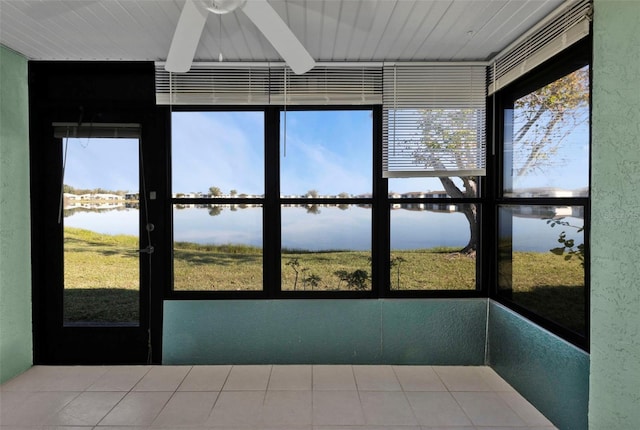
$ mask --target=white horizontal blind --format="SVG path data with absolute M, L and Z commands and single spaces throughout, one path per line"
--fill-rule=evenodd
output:
M 177 74 L 166 72 L 162 65 L 156 65 L 156 104 L 202 105 L 346 105 L 382 104 L 382 67 L 364 66 L 318 66 L 303 75 L 296 75 L 288 68 L 281 66 L 252 66 L 238 67 L 220 66 L 195 63 L 189 72 Z
M 54 129 L 54 138 L 139 138 L 141 133 L 139 124 L 125 123 L 84 123 L 80 124 L 76 123 L 58 122 L 54 122 L 52 125 Z
M 186 73 L 171 73 L 166 71 L 162 65 L 156 65 L 156 102 L 160 105 L 261 105 L 269 104 L 269 68 L 265 66 L 252 66 L 239 68 L 225 67 L 216 67 L 209 65 L 200 65 L 196 63 L 192 65 L 190 71 Z
M 357 105 L 382 104 L 382 67 L 357 66 L 343 67 L 317 67 L 302 75 L 296 75 L 288 68 L 283 67 L 271 69 L 271 104 L 300 105 Z
M 587 36 L 590 31 L 591 5 L 590 0 L 568 1 L 555 12 L 555 17 L 526 35 L 521 40 L 497 55 L 490 69 L 490 76 L 488 93 L 492 94 L 512 82 Z
M 431 65 L 419 66 L 404 65 L 384 67 L 383 127 L 383 177 L 454 176 L 474 176 L 485 175 L 486 143 L 486 66 L 470 65 Z

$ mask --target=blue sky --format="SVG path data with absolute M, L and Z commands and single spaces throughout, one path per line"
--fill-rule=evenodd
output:
M 281 194 L 286 195 L 301 195 L 313 189 L 324 195 L 335 195 L 341 192 L 356 194 L 371 193 L 372 181 L 372 124 L 371 111 L 287 111 L 286 132 L 286 158 L 281 138 Z M 216 186 L 226 193 L 233 189 L 243 194 L 264 194 L 264 118 L 262 112 L 173 112 L 172 192 L 207 192 L 210 186 Z M 138 140 L 128 139 L 81 139 L 69 139 L 64 183 L 79 188 L 103 188 L 115 190 L 138 191 Z M 566 161 L 545 171 L 523 178 L 517 187 L 558 186 L 569 189 L 586 186 L 588 182 L 588 124 L 568 137 L 557 156 Z M 438 178 L 412 178 L 407 180 L 394 179 L 389 181 L 389 190 L 395 192 L 443 190 Z M 284 122 L 281 117 L 281 135 L 284 135 Z
M 66 143 L 67 148 L 66 153 L 67 158 L 64 175 L 64 183 L 79 189 L 88 189 L 101 188 L 111 190 L 121 190 L 134 192 L 138 190 L 139 177 L 138 172 L 139 148 L 137 139 L 75 138 L 68 138 L 63 144 L 63 151 Z

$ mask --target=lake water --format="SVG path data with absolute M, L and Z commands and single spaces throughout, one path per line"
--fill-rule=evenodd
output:
M 354 205 L 345 205 L 341 207 L 332 206 L 282 207 L 282 247 L 290 249 L 323 250 L 371 250 L 371 209 Z M 208 244 L 243 244 L 262 247 L 262 211 L 260 207 L 219 206 L 214 208 L 187 207 L 174 210 L 174 240 Z M 391 249 L 408 249 L 442 247 L 464 247 L 469 238 L 469 225 L 463 213 L 454 211 L 411 210 L 398 208 L 391 211 Z M 582 233 L 577 233 L 575 228 L 558 225 L 552 228 L 542 217 L 550 218 L 549 214 L 516 213 L 508 210 L 501 216 L 511 220 L 511 228 L 506 224 L 507 230 L 512 229 L 514 250 L 545 252 L 558 245 L 557 238 L 565 230 L 568 238 L 575 238 L 576 244 L 583 243 Z M 87 212 L 79 211 L 67 212 L 64 221 L 65 226 L 77 227 L 107 234 L 138 235 L 138 210 L 121 208 L 117 210 Z M 580 227 L 584 220 L 566 215 L 563 220 Z

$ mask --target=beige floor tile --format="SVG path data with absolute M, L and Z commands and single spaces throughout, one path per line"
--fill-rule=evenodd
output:
M 501 399 L 505 401 L 510 408 L 515 411 L 518 416 L 529 426 L 554 426 L 551 422 L 520 394 L 514 391 L 510 392 L 497 392 Z
M 114 407 L 121 399 L 125 396 L 126 392 L 84 392 L 75 398 L 61 410 L 55 414 L 49 419 L 47 424 L 61 426 L 86 426 L 97 425 Z
M 394 392 L 390 391 L 384 392 L 368 392 L 360 391 L 360 397 L 366 424 L 369 425 L 419 425 L 413 413 L 408 401 L 403 392 Z
M 313 365 L 313 390 L 357 390 L 352 366 L 348 365 Z
M 537 426 L 533 427 L 525 426 L 527 427 L 515 426 L 516 427 L 508 426 L 502 426 L 494 427 L 496 426 L 487 427 L 483 426 L 479 426 L 474 428 L 477 430 L 558 430 L 554 427 L 547 427 L 549 426 L 539 427 Z
M 422 430 L 420 426 L 409 426 L 401 425 L 403 426 L 391 425 L 364 425 L 362 426 L 314 426 L 314 430 Z M 471 430 L 476 430 L 472 428 Z
M 109 369 L 109 367 L 103 366 L 34 366 L 25 372 L 2 386 L 2 391 L 11 391 L 15 390 L 26 391 L 83 391 L 93 383 Z
M 136 427 L 128 426 L 102 426 L 102 425 L 94 428 L 94 430 L 148 430 L 152 428 L 148 426 L 134 426 Z
M 456 426 L 435 426 L 437 427 L 427 426 L 428 427 L 423 426 L 420 430 L 477 430 L 477 428 L 472 426 L 464 426 L 460 427 Z M 519 429 L 522 430 L 527 430 L 525 429 Z
M 548 420 L 491 369 L 487 367 L 439 366 L 266 365 L 258 366 L 37 366 L 1 386 L 0 394 L 0 430 L 139 430 L 168 429 L 211 430 L 386 430 L 557 430 Z
M 267 391 L 264 406 L 262 422 L 264 426 L 272 427 L 304 425 L 311 425 L 312 421 L 312 398 L 311 391 L 298 391 L 291 390 L 287 391 Z
M 217 392 L 176 392 L 171 398 L 154 421 L 152 427 L 166 427 L 173 428 L 183 426 L 203 426 L 208 419 L 216 401 L 218 394 Z
M 129 426 L 102 426 L 102 425 L 94 428 L 94 430 L 148 430 L 152 428 L 148 426 L 133 426 L 135 427 Z
M 45 391 L 43 392 L 31 392 L 19 403 L 14 403 L 11 408 L 3 409 L 0 418 L 0 423 L 4 426 L 43 426 L 48 424 L 52 416 L 61 410 L 81 393 L 68 391 L 62 392 Z
M 481 376 L 489 386 L 492 391 L 506 391 L 513 392 L 516 390 L 511 386 L 503 379 L 492 369 L 489 367 L 478 367 Z
M 175 391 L 185 378 L 191 368 L 190 366 L 155 366 L 144 375 L 144 377 L 134 386 L 133 391 Z
M 14 409 L 21 406 L 31 394 L 31 392 L 25 391 L 0 391 L 0 424 L 2 424 L 2 417 L 14 411 Z
M 130 392 L 112 409 L 99 424 L 100 426 L 104 425 L 117 426 L 149 426 L 157 416 L 171 397 L 174 392 Z
M 262 421 L 263 407 L 266 391 L 221 391 L 212 412 L 205 426 L 226 427 L 252 427 L 261 425 Z
M 267 388 L 272 366 L 266 365 L 244 365 L 240 366 L 233 366 L 222 391 L 237 391 L 241 390 L 256 391 L 266 390 Z
M 312 390 L 312 366 L 308 365 L 273 365 L 268 386 L 268 390 Z
M 353 366 L 353 370 L 358 390 L 363 391 L 401 391 L 402 388 L 391 366 L 381 365 L 371 365 L 369 366 Z
M 89 391 L 129 391 L 151 370 L 152 366 L 113 366 L 108 370 L 90 386 L 86 389 Z
M 419 423 L 423 426 L 472 426 L 472 423 L 452 395 L 448 392 L 407 392 L 406 395 Z
M 494 392 L 455 392 L 452 394 L 475 426 L 526 426 L 525 422 Z
M 221 391 L 226 381 L 232 366 L 228 365 L 223 365 L 219 366 L 194 366 L 189 372 L 177 390 L 181 391 Z
M 493 391 L 492 388 L 482 375 L 482 367 L 472 366 L 434 366 L 433 369 L 444 383 L 448 390 L 453 391 Z
M 431 366 L 394 366 L 393 369 L 404 391 L 446 391 L 447 389 Z
M 365 425 L 364 415 L 360 401 L 359 395 L 357 391 L 322 391 L 316 390 L 313 394 L 313 425 Z

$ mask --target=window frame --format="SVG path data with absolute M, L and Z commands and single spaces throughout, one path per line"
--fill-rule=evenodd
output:
M 496 145 L 495 158 L 492 178 L 494 183 L 492 187 L 493 225 L 492 267 L 493 277 L 490 284 L 489 297 L 585 351 L 589 351 L 590 305 L 590 240 L 589 235 L 591 220 L 590 213 L 591 191 L 592 129 L 591 119 L 592 111 L 592 83 L 593 79 L 591 37 L 587 37 L 578 43 L 552 58 L 517 80 L 490 96 L 490 111 L 494 112 L 495 118 L 493 131 Z M 504 131 L 506 110 L 512 108 L 514 101 L 585 66 L 589 66 L 589 120 L 588 195 L 579 197 L 516 197 L 504 195 L 505 175 L 505 140 Z M 584 325 L 584 336 L 500 294 L 499 287 L 499 252 L 498 247 L 499 225 L 499 209 L 503 206 L 531 206 L 576 206 L 584 208 L 584 244 L 585 248 L 584 271 Z
M 470 298 L 487 297 L 486 279 L 487 271 L 482 268 L 485 229 L 482 220 L 482 211 L 488 207 L 484 194 L 486 177 L 479 177 L 478 196 L 474 198 L 422 198 L 402 199 L 402 203 L 425 203 L 478 204 L 478 219 L 480 239 L 476 255 L 476 288 L 472 290 L 391 290 L 390 279 L 390 207 L 397 200 L 388 195 L 388 179 L 382 177 L 382 105 L 358 105 L 350 106 L 318 105 L 286 106 L 281 105 L 259 106 L 234 106 L 187 106 L 173 107 L 168 113 L 169 126 L 168 163 L 168 183 L 171 184 L 171 121 L 173 112 L 200 112 L 251 111 L 264 113 L 265 176 L 264 199 L 247 199 L 233 198 L 233 203 L 254 203 L 259 201 L 263 206 L 263 289 L 259 291 L 236 291 L 174 290 L 173 251 L 168 257 L 168 270 L 170 274 L 165 293 L 165 299 L 192 300 L 268 299 L 369 299 L 392 298 Z M 301 199 L 282 197 L 280 191 L 280 115 L 283 111 L 368 110 L 372 115 L 372 198 L 340 198 L 304 199 L 303 203 L 354 204 L 363 203 L 372 205 L 371 289 L 364 291 L 290 291 L 281 289 L 281 208 L 283 204 L 303 202 Z M 171 194 L 167 198 L 167 214 L 171 228 L 169 233 L 170 249 L 173 250 L 173 205 L 181 203 L 189 204 L 212 203 L 210 198 L 173 198 Z M 224 204 L 228 199 L 216 197 L 215 201 Z

